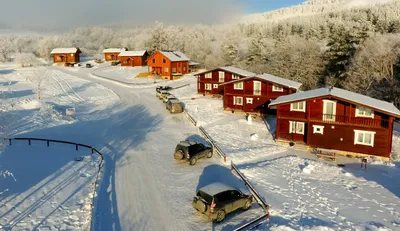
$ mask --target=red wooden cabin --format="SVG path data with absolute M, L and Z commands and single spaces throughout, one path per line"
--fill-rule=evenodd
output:
M 220 84 L 220 86 L 224 88 L 224 93 L 223 100 L 224 110 L 236 111 L 237 110 L 249 113 L 265 114 L 268 113 L 268 105 L 270 101 L 281 96 L 295 93 L 302 84 L 297 82 L 267 74 L 262 74 L 251 77 L 243 78 Z
M 146 59 L 148 58 L 148 52 L 144 50 L 142 51 L 122 51 L 118 56 L 118 58 L 121 62 L 121 66 L 129 66 L 133 67 L 136 66 L 145 66 Z
M 55 48 L 51 51 L 51 55 L 53 56 L 53 62 L 56 63 L 65 63 L 72 64 L 79 63 L 80 61 L 80 53 L 82 53 L 80 49 L 78 48 Z
M 127 48 L 107 48 L 109 49 L 104 49 L 103 52 L 105 57 L 105 61 L 114 61 L 118 60 L 118 56 L 121 52 L 126 51 L 127 51 Z
M 160 75 L 163 79 L 167 79 L 172 80 L 180 77 L 185 74 L 189 74 L 189 63 L 190 59 L 181 52 L 177 51 L 157 51 L 147 59 L 147 64 L 149 69 L 149 73 L 156 75 Z
M 198 90 L 198 94 L 209 95 L 215 95 L 222 96 L 224 89 L 220 84 L 243 78 L 255 76 L 257 74 L 232 66 L 225 67 L 220 67 L 215 69 L 209 70 L 196 74 L 198 84 L 197 88 Z
M 375 155 L 383 157 L 390 157 L 392 145 L 392 141 L 394 117 L 400 118 L 400 112 L 393 104 L 362 95 L 337 88 L 322 88 L 280 97 L 270 103 L 269 107 L 277 108 L 276 125 L 276 140 L 292 141 L 306 144 L 310 147 L 342 151 L 342 153 Z

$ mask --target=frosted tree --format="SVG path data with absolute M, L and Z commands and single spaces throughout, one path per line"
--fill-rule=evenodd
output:
M 159 22 L 156 22 L 156 25 L 151 34 L 151 38 L 146 42 L 146 45 L 147 49 L 151 51 L 164 50 L 167 48 L 167 36 L 164 28 L 164 24 Z
M 34 86 L 34 91 L 37 97 L 37 100 L 41 101 L 43 98 L 43 90 L 44 90 L 46 85 L 46 81 L 48 81 L 49 75 L 47 68 L 48 67 L 41 67 L 31 75 L 27 76 L 27 81 L 31 82 Z
M 225 44 L 223 45 L 222 46 L 222 52 L 224 61 L 226 65 L 233 65 L 238 57 L 238 49 L 232 44 Z
M 16 64 L 22 67 L 33 66 L 37 65 L 38 63 L 37 57 L 32 53 L 19 53 L 15 54 L 15 60 Z

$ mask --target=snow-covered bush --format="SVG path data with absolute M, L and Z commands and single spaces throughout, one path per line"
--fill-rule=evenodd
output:
M 36 66 L 38 64 L 38 60 L 36 56 L 32 53 L 17 53 L 15 56 L 15 60 L 16 64 L 22 67 Z

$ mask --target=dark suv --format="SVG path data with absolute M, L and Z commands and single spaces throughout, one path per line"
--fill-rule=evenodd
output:
M 193 200 L 192 205 L 195 209 L 204 214 L 214 221 L 219 222 L 223 221 L 226 214 L 233 212 L 239 209 L 248 210 L 251 206 L 253 199 L 252 195 L 247 195 L 236 189 L 230 186 L 220 183 L 213 183 L 198 190 L 196 195 Z
M 210 158 L 213 156 L 213 152 L 212 148 L 201 143 L 196 142 L 192 141 L 181 141 L 176 147 L 174 155 L 175 160 L 184 160 L 189 161 L 190 165 L 194 165 L 196 164 L 198 159 L 208 157 L 206 158 Z

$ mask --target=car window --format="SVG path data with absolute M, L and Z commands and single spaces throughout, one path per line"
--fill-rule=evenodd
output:
M 239 192 L 236 190 L 232 190 L 231 192 L 230 190 L 232 198 L 239 198 L 241 196 L 240 192 Z
M 211 204 L 213 199 L 213 197 L 206 193 L 202 191 L 198 191 L 197 196 L 198 196 L 204 199 L 207 203 Z
M 217 196 L 216 194 L 217 201 L 222 203 L 227 202 L 231 200 L 232 200 L 232 195 L 230 191 L 226 191 L 221 193 L 220 192 Z

